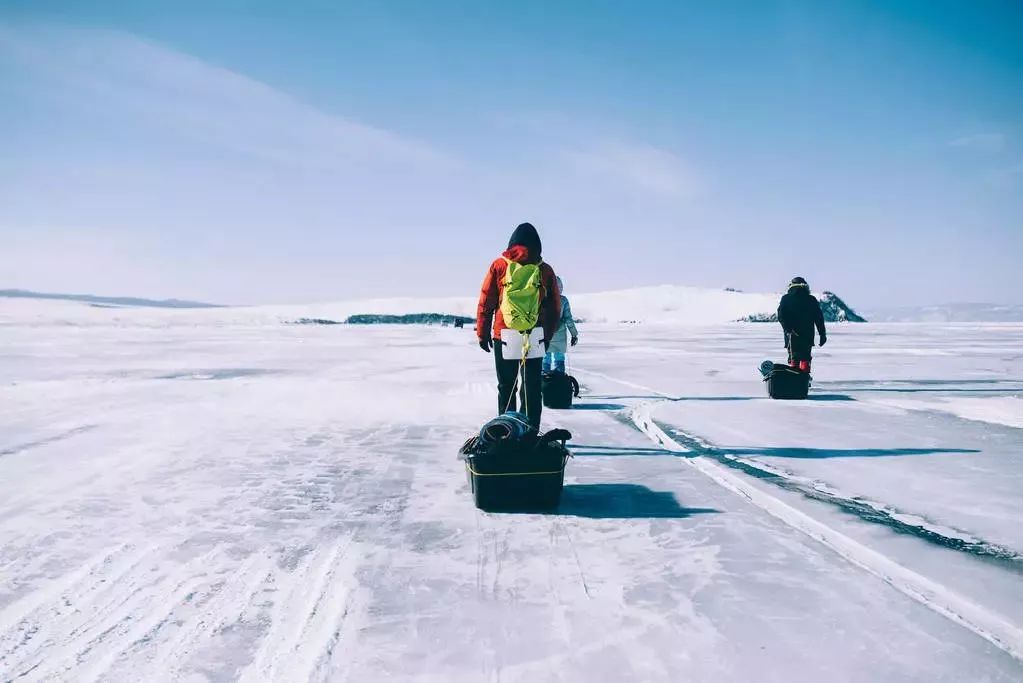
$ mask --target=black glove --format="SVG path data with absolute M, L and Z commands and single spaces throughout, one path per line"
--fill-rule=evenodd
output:
M 579 341 L 578 336 L 574 336 L 571 338 L 570 345 L 573 347 L 577 345 L 578 341 Z
M 558 428 L 548 431 L 539 438 L 538 445 L 544 445 L 548 443 L 561 441 L 563 443 L 566 441 L 571 440 L 572 434 L 567 430 Z
M 823 347 L 826 344 L 827 340 L 827 335 L 825 334 L 821 334 L 819 340 L 819 346 Z
M 479 345 L 482 350 L 488 353 L 492 352 L 491 351 L 492 345 L 492 340 L 489 338 L 481 338 L 479 341 Z

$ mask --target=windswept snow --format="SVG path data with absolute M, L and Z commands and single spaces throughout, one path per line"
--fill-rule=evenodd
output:
M 623 322 L 642 322 L 672 324 L 709 324 L 730 322 L 751 314 L 777 310 L 780 294 L 761 294 L 678 286 L 661 286 L 595 294 L 576 295 L 571 298 L 574 313 L 580 318 L 590 322 L 618 323 Z
M 887 398 L 878 401 L 886 405 L 912 410 L 932 410 L 949 413 L 966 419 L 1023 429 L 1023 386 L 1018 386 L 1019 393 L 1012 395 L 949 397 L 936 397 L 929 399 L 903 399 Z
M 492 361 L 476 347 L 470 330 L 414 327 L 291 326 L 280 318 L 345 313 L 312 307 L 202 311 L 113 311 L 57 302 L 26 310 L 2 303 L 0 326 L 0 680 L 348 681 L 791 681 L 796 680 L 1017 681 L 1023 678 L 1023 535 L 1023 429 L 974 419 L 971 409 L 992 416 L 1023 392 L 1023 326 L 837 325 L 816 361 L 812 401 L 776 402 L 766 398 L 756 365 L 783 353 L 775 325 L 585 325 L 570 363 L 586 390 L 575 411 L 546 411 L 545 424 L 567 427 L 576 434 L 561 509 L 552 515 L 488 515 L 473 508 L 456 448 L 495 409 Z

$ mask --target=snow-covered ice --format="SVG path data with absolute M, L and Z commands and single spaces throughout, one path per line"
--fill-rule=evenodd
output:
M 1016 387 L 1020 389 L 1016 394 L 995 396 L 948 396 L 933 396 L 922 400 L 892 398 L 878 399 L 877 402 L 891 406 L 913 410 L 932 410 L 949 413 L 966 419 L 1023 429 L 1023 387 Z M 1004 385 L 1001 390 L 1007 390 Z
M 1023 431 L 1018 426 L 1023 377 L 1023 325 L 836 325 L 816 362 L 812 401 L 779 403 L 766 399 L 756 365 L 783 356 L 777 325 L 586 325 L 570 362 L 586 391 L 576 410 L 545 412 L 545 424 L 567 427 L 576 434 L 561 510 L 551 515 L 491 515 L 474 509 L 455 450 L 495 410 L 492 361 L 477 348 L 468 329 L 292 326 L 259 309 L 169 312 L 95 309 L 60 302 L 0 306 L 0 680 L 701 681 L 1017 681 L 1023 679 Z
M 140 308 L 86 305 L 67 301 L 47 301 L 42 304 L 36 299 L 0 299 L 0 321 L 16 321 L 21 323 L 91 325 L 259 325 L 293 321 L 303 317 L 341 321 L 354 314 L 386 314 L 435 313 L 475 317 L 477 304 L 476 297 L 447 297 L 431 299 L 400 297 L 368 300 L 351 300 L 314 304 L 192 309 Z M 571 294 L 575 316 L 590 323 L 653 322 L 661 324 L 715 324 L 731 322 L 749 315 L 770 313 L 776 310 L 780 293 L 749 293 L 732 290 L 666 285 L 596 293 Z

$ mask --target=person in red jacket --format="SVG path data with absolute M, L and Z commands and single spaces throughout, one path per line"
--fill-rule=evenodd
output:
M 498 415 L 516 408 L 516 398 L 513 394 L 521 360 L 516 358 L 504 359 L 500 333 L 506 328 L 500 308 L 503 287 L 509 260 L 523 264 L 540 264 L 541 276 L 539 317 L 537 326 L 542 327 L 545 350 L 549 340 L 553 338 L 561 319 L 561 299 L 554 270 L 541 259 L 542 245 L 537 230 L 529 223 L 523 223 L 516 228 L 509 241 L 507 250 L 491 264 L 482 284 L 478 303 L 476 328 L 480 347 L 488 353 L 493 347 L 498 384 Z M 541 384 L 542 358 L 532 358 L 525 361 L 521 376 L 521 389 L 519 398 L 533 427 L 539 429 L 542 410 Z

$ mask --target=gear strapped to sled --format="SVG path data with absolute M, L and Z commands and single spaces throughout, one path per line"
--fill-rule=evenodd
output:
M 500 308 L 505 326 L 516 331 L 527 332 L 535 328 L 539 319 L 542 281 L 541 264 L 521 264 L 506 258 L 507 265 L 502 290 Z
M 464 461 L 467 478 L 476 506 L 483 510 L 499 510 L 543 511 L 555 509 L 559 504 L 564 484 L 564 471 L 571 454 L 565 445 L 572 437 L 571 433 L 562 429 L 555 429 L 541 435 L 531 429 L 521 436 L 516 436 L 510 431 L 497 430 L 493 435 L 507 438 L 483 438 L 488 426 L 506 419 L 513 423 L 520 419 L 511 414 L 506 414 L 485 425 L 480 434 L 469 438 L 458 452 Z

